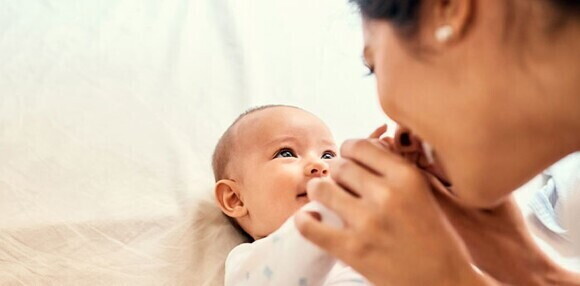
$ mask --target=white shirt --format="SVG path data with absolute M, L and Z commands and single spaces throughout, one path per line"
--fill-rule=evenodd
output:
M 287 285 L 306 286 L 350 286 L 371 285 L 358 273 L 301 236 L 294 223 L 294 216 L 292 216 L 277 230 L 268 236 L 252 243 L 244 243 L 234 248 L 227 257 L 225 269 L 225 286 L 238 286 L 242 285 L 253 286 L 268 285 L 283 286 Z M 315 211 L 321 214 L 323 222 L 336 227 L 341 227 L 342 223 L 336 215 L 321 205 L 315 202 L 310 202 L 299 211 Z

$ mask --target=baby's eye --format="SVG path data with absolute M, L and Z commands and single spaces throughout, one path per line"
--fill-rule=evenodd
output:
M 336 155 L 334 152 L 330 151 L 326 151 L 326 153 L 325 151 L 321 158 L 324 159 L 331 159 L 337 156 Z
M 286 148 L 282 148 L 284 149 L 280 149 L 276 154 L 274 158 L 284 158 L 297 157 L 292 149 Z

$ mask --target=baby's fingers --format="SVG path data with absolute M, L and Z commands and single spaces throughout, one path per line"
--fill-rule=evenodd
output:
M 381 135 L 382 135 L 387 131 L 388 127 L 386 124 L 384 124 L 382 125 L 376 129 L 370 134 L 368 138 L 373 139 L 379 139 Z

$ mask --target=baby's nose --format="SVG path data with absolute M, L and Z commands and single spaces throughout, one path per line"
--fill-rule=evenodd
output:
M 329 165 L 324 162 L 320 161 L 316 162 L 315 162 L 308 165 L 305 171 L 307 176 L 321 177 L 329 175 L 328 174 L 328 166 Z

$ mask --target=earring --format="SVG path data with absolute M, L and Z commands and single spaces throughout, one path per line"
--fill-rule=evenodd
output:
M 450 25 L 444 25 L 440 27 L 435 31 L 435 36 L 436 40 L 440 42 L 440 43 L 444 43 L 450 40 L 454 33 L 454 30 L 452 26 Z

